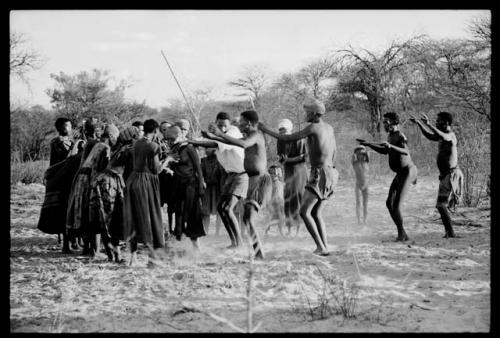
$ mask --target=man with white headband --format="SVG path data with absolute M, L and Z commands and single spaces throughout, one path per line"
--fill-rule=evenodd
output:
M 300 223 L 300 216 L 299 212 L 301 205 L 307 178 L 306 153 L 306 143 L 304 138 L 293 142 L 287 142 L 278 140 L 277 145 L 277 153 L 279 158 L 279 162 L 283 165 L 285 185 L 284 192 L 284 208 L 286 224 L 288 231 L 290 235 L 292 226 L 296 226 L 296 234 L 298 234 Z M 281 135 L 287 135 L 291 134 L 293 127 L 292 122 L 288 119 L 281 119 L 278 124 L 278 130 Z
M 308 153 L 311 169 L 304 196 L 300 210 L 300 214 L 317 247 L 313 253 L 324 256 L 329 255 L 327 244 L 327 237 L 325 224 L 321 214 L 326 200 L 333 194 L 333 190 L 338 180 L 338 173 L 334 166 L 334 162 L 336 153 L 336 145 L 334 131 L 332 126 L 325 122 L 322 118 L 325 112 L 325 107 L 323 103 L 313 98 L 309 98 L 304 102 L 303 107 L 306 113 L 306 121 L 310 123 L 303 129 L 297 132 L 286 135 L 281 135 L 269 129 L 261 123 L 259 126 L 262 131 L 276 138 L 280 141 L 290 142 L 305 138 L 307 138 Z

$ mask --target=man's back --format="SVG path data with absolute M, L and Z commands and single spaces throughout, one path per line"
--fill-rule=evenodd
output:
M 311 166 L 318 166 L 333 165 L 334 158 L 336 150 L 336 142 L 333 127 L 321 120 L 320 122 L 311 124 L 312 134 L 307 137 L 307 142 Z

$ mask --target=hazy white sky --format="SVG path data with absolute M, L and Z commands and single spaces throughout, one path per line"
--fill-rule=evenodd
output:
M 10 12 L 10 30 L 28 35 L 30 45 L 47 59 L 43 68 L 30 74 L 30 89 L 17 81 L 11 82 L 11 93 L 13 98 L 49 107 L 50 103 L 45 91 L 55 85 L 49 74 L 62 72 L 73 74 L 94 68 L 107 69 L 118 79 L 132 79 L 136 84 L 127 91 L 127 97 L 143 101 L 154 107 L 166 106 L 169 97 L 182 97 L 160 53 L 163 49 L 185 91 L 200 87 L 213 86 L 215 95 L 222 96 L 227 92 L 227 82 L 237 76 L 245 66 L 255 64 L 267 65 L 275 73 L 295 71 L 312 59 L 332 48 L 344 47 L 348 44 L 373 50 L 385 48 L 392 39 L 405 39 L 418 34 L 426 34 L 433 38 L 454 38 L 467 37 L 467 25 L 472 18 L 490 11 L 466 10 L 202 10 L 151 10 L 147 11 L 125 10 L 27 10 Z

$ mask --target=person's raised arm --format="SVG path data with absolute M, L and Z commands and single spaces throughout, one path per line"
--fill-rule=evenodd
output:
M 221 142 L 232 145 L 238 146 L 243 148 L 247 148 L 254 145 L 256 142 L 256 133 L 254 133 L 244 138 L 240 139 L 229 136 L 223 133 L 218 129 L 216 129 L 214 134 L 209 132 L 208 131 L 207 136 L 211 139 L 213 139 L 213 135 L 220 137 L 222 140 Z
M 201 131 L 202 136 L 208 139 L 211 139 L 215 141 L 224 142 L 224 140 L 220 137 L 217 136 L 212 133 L 210 138 L 208 135 L 210 133 L 206 131 Z
M 217 143 L 213 141 L 205 140 L 187 140 L 187 142 L 196 146 L 200 146 L 208 148 L 215 148 L 217 147 Z
M 432 141 L 438 141 L 439 139 L 438 135 L 437 135 L 433 132 L 426 129 L 422 123 L 421 121 L 417 120 L 414 116 L 410 115 L 410 121 L 417 124 L 423 135 L 428 139 Z
M 295 141 L 308 137 L 312 132 L 312 124 L 309 125 L 303 129 L 294 133 L 288 134 L 280 134 L 271 130 L 261 123 L 259 123 L 259 129 L 263 132 L 273 137 L 278 139 L 278 140 L 286 142 Z
M 377 143 L 372 143 L 368 142 L 364 141 L 366 142 L 361 142 L 361 145 L 368 146 L 378 153 L 386 155 L 387 153 L 388 155 L 388 147 L 381 145 L 383 144 Z
M 383 142 L 382 145 L 382 146 L 387 148 L 389 150 L 399 153 L 403 155 L 409 155 L 409 152 L 407 148 L 405 147 L 399 147 L 393 144 L 391 144 L 387 142 Z
M 425 124 L 427 127 L 431 129 L 438 138 L 447 141 L 452 141 L 452 136 L 448 133 L 444 133 L 434 126 L 430 124 L 428 117 L 424 114 L 422 112 L 421 116 L 422 115 L 421 119 Z

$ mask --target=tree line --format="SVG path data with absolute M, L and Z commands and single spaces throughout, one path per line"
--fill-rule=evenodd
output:
M 263 65 L 248 66 L 228 84 L 240 92 L 241 101 L 216 101 L 211 98 L 212 88 L 199 88 L 188 92 L 191 111 L 182 99 L 169 99 L 169 106 L 155 109 L 143 103 L 127 99 L 125 93 L 130 84 L 123 80 L 117 81 L 108 71 L 95 69 L 72 75 L 63 73 L 50 75 L 56 85 L 46 91 L 51 100 L 52 107 L 48 110 L 39 106 L 27 107 L 11 106 L 11 159 L 26 161 L 45 159 L 48 154 L 48 143 L 55 134 L 53 122 L 57 116 L 67 116 L 77 125 L 83 118 L 96 117 L 101 121 L 115 123 L 118 127 L 149 118 L 168 121 L 184 116 L 192 121 L 194 136 L 199 135 L 199 126 L 213 121 L 216 113 L 222 109 L 236 118 L 243 109 L 256 109 L 264 122 L 272 126 L 285 117 L 293 121 L 295 128 L 303 128 L 304 120 L 302 102 L 306 96 L 313 96 L 323 101 L 327 109 L 326 120 L 334 126 L 339 144 L 337 161 L 342 176 L 350 176 L 350 155 L 355 137 L 370 137 L 377 140 L 382 139 L 381 124 L 383 113 L 396 110 L 401 116 L 404 130 L 410 140 L 412 155 L 419 168 L 433 168 L 436 154 L 435 145 L 422 139 L 415 126 L 406 123 L 410 114 L 421 112 L 433 114 L 443 110 L 453 113 L 459 144 L 459 162 L 465 173 L 465 187 L 471 191 L 469 204 L 473 204 L 474 189 L 488 182 L 490 171 L 491 95 L 491 25 L 489 17 L 479 17 L 468 24 L 469 39 L 432 39 L 424 35 L 412 37 L 404 41 L 394 40 L 380 51 L 350 46 L 330 51 L 310 61 L 297 71 L 271 76 L 269 70 Z M 40 65 L 38 53 L 34 58 L 16 57 L 16 47 L 19 55 L 19 38 L 13 46 L 11 33 L 11 75 L 25 78 L 25 73 Z M 275 160 L 275 142 L 269 139 L 268 156 L 271 162 Z M 376 158 L 372 165 L 376 170 L 385 168 Z M 16 67 L 13 59 L 24 68 Z

